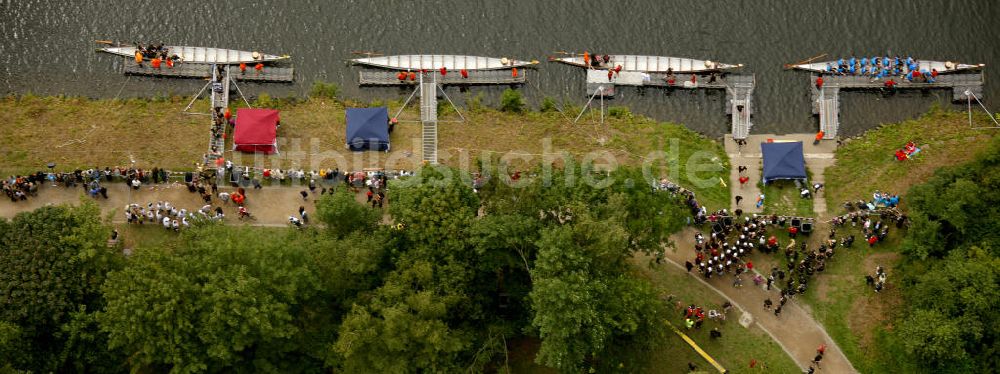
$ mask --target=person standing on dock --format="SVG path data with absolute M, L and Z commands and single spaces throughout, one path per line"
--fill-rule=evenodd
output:
M 817 90 L 822 89 L 822 88 L 824 81 L 821 75 L 816 79 L 815 83 Z

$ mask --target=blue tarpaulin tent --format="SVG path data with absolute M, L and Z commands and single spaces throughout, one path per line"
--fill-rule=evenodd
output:
M 761 143 L 763 162 L 763 179 L 765 184 L 778 179 L 796 179 L 805 180 L 807 178 L 803 153 L 803 146 L 802 142 L 775 142 L 771 143 Z
M 348 148 L 354 151 L 372 150 L 383 151 L 388 151 L 390 147 L 388 129 L 388 111 L 386 107 L 378 107 L 376 108 L 348 108 L 346 112 L 346 141 Z

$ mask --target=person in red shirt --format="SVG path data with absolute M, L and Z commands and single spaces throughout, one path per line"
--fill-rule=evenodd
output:
M 749 180 L 750 179 L 746 176 L 741 176 L 739 179 L 739 181 L 741 185 L 741 187 L 746 184 Z
M 817 89 L 821 89 L 824 82 L 823 78 L 821 77 L 817 77 L 815 84 Z
M 896 157 L 898 161 L 903 161 L 907 159 L 907 154 L 901 149 L 896 151 L 895 156 Z
M 868 242 L 871 248 L 872 247 L 875 246 L 874 245 L 878 240 L 877 236 L 873 235 L 868 238 Z
M 752 261 L 747 261 L 746 266 L 747 271 L 750 272 L 753 270 L 753 265 Z
M 795 238 L 797 234 L 798 230 L 798 228 L 794 226 L 790 227 L 789 227 L 788 231 L 790 238 Z

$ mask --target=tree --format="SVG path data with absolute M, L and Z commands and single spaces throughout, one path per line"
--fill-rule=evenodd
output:
M 2 357 L 5 362 L 20 370 L 43 371 L 73 371 L 73 366 L 64 356 L 84 358 L 106 357 L 102 348 L 68 345 L 64 325 L 79 317 L 73 314 L 98 311 L 104 303 L 99 289 L 108 271 L 121 266 L 122 255 L 106 245 L 110 229 L 100 222 L 100 209 L 93 202 L 84 200 L 79 206 L 49 206 L 16 215 L 12 221 L 0 223 L 0 268 L 4 269 L 0 274 L 0 305 L 0 321 L 18 326 L 18 354 Z M 68 348 L 76 351 L 65 352 Z
M 408 243 L 404 247 L 414 250 L 428 251 L 423 258 L 433 261 L 457 256 L 463 258 L 473 255 L 467 250 L 466 233 L 476 218 L 480 202 L 478 197 L 464 181 L 467 177 L 462 177 L 457 170 L 427 166 L 419 170 L 418 174 L 390 189 L 390 211 L 396 223 L 403 225 L 403 235 Z
M 962 329 L 958 321 L 950 318 L 939 312 L 932 310 L 919 310 L 908 316 L 898 333 L 907 338 L 902 340 L 907 351 L 928 362 L 935 363 L 947 363 L 953 365 L 969 358 L 964 348 Z
M 354 195 L 346 188 L 339 188 L 331 195 L 323 195 L 317 202 L 317 215 L 320 221 L 325 224 L 329 232 L 338 238 L 342 238 L 354 232 L 369 233 L 373 231 L 380 219 L 380 211 L 371 209 L 356 201 Z
M 902 246 L 907 258 L 903 265 L 903 289 L 907 301 L 896 337 L 913 357 L 938 371 L 965 372 L 989 371 L 1000 365 L 1000 250 L 1000 210 L 996 209 L 1000 200 L 1000 140 L 995 140 L 987 151 L 968 164 L 938 170 L 930 180 L 912 188 L 907 195 L 911 210 L 911 226 Z
M 164 366 L 178 373 L 210 371 L 300 371 L 321 368 L 321 358 L 308 355 L 309 347 L 323 342 L 303 340 L 302 328 L 307 309 L 314 298 L 321 297 L 321 284 L 310 251 L 313 245 L 305 237 L 293 232 L 284 237 L 274 237 L 272 232 L 251 228 L 235 228 L 218 225 L 208 225 L 183 232 L 183 246 L 171 253 L 163 249 L 153 249 L 139 252 L 125 269 L 110 274 L 103 288 L 107 302 L 106 311 L 97 316 L 102 330 L 109 334 L 109 346 L 126 351 L 134 369 Z
M 473 332 L 451 326 L 452 311 L 467 299 L 461 291 L 462 287 L 451 282 L 459 277 L 442 275 L 462 269 L 451 266 L 440 267 L 427 262 L 417 261 L 401 266 L 401 270 L 391 274 L 385 284 L 377 290 L 368 305 L 355 305 L 342 324 L 335 350 L 343 356 L 342 368 L 346 372 L 373 372 L 396 373 L 419 372 L 456 372 L 464 369 L 461 358 L 473 344 Z
M 650 318 L 656 315 L 655 296 L 649 288 L 627 275 L 622 261 L 625 257 L 620 248 L 627 245 L 628 231 L 612 220 L 595 220 L 586 213 L 576 214 L 571 223 L 543 230 L 538 243 L 539 253 L 533 273 L 534 285 L 530 295 L 534 317 L 531 325 L 537 329 L 542 342 L 536 359 L 538 363 L 569 372 L 579 372 L 587 361 L 599 362 L 608 347 L 608 343 L 617 337 L 636 335 L 641 329 L 653 326 Z

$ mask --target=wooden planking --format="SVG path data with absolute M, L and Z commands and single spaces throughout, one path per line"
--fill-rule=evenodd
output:
M 124 59 L 122 70 L 124 74 L 145 76 L 179 78 L 196 78 L 207 79 L 212 77 L 212 65 L 204 64 L 190 64 L 184 63 L 176 64 L 172 69 L 163 64 L 160 69 L 153 68 L 151 64 L 147 62 L 140 66 L 130 59 Z M 249 67 L 245 73 L 240 73 L 238 69 L 234 69 L 233 78 L 242 81 L 273 82 L 292 82 L 294 78 L 294 68 L 266 66 L 259 72 Z
M 527 82 L 527 69 L 518 69 L 518 77 L 512 77 L 512 70 L 488 70 L 468 71 L 469 78 L 463 78 L 459 72 L 453 72 L 449 71 L 447 75 L 441 76 L 437 71 L 424 73 L 425 77 L 434 76 L 438 84 L 446 85 L 520 85 Z M 365 86 L 384 86 L 415 85 L 419 82 L 407 80 L 400 81 L 397 75 L 401 72 L 395 70 L 365 69 L 359 72 L 359 84 Z

